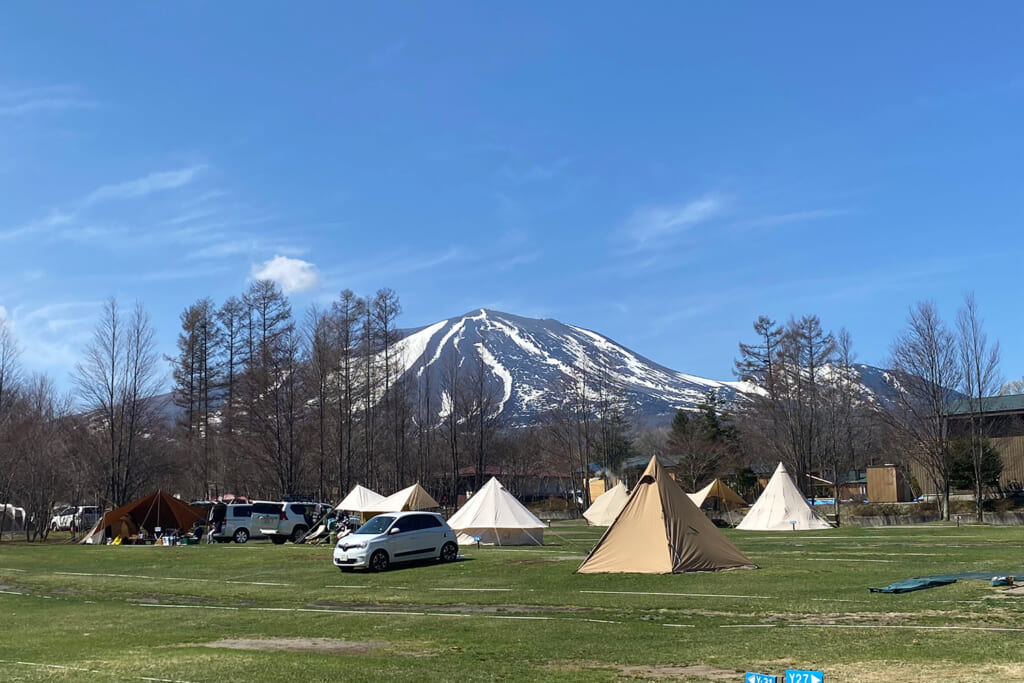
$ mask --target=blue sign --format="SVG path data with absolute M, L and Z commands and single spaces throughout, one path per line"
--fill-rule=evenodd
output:
M 747 672 L 745 676 L 745 683 L 777 683 L 777 678 L 776 676 L 757 673 Z
M 784 683 L 824 683 L 824 676 L 823 672 L 819 671 L 791 670 L 787 669 L 785 675 Z

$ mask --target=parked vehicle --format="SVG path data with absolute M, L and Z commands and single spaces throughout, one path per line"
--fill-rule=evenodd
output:
M 77 530 L 89 530 L 102 516 L 102 510 L 96 506 L 70 506 L 62 509 L 53 516 L 50 526 L 51 530 L 67 530 L 71 529 L 73 523 Z
M 250 503 L 225 505 L 224 516 L 219 529 L 213 532 L 213 538 L 219 542 L 228 542 L 232 541 L 243 544 L 252 539 L 267 537 L 261 530 L 265 528 L 275 528 L 280 517 L 282 503 L 270 501 L 254 501 Z
M 443 562 L 452 562 L 458 557 L 458 547 L 455 534 L 440 514 L 425 512 L 398 512 L 379 515 L 370 520 L 353 533 L 343 537 L 338 542 L 333 553 L 333 564 L 343 571 L 359 568 L 367 568 L 373 571 L 385 571 L 392 563 L 435 558 Z
M 295 542 L 332 509 L 330 505 L 325 503 L 303 502 L 287 502 L 279 504 L 279 516 L 276 522 L 268 519 L 268 525 L 260 529 L 261 533 L 270 538 L 273 543 L 282 544 L 287 540 Z

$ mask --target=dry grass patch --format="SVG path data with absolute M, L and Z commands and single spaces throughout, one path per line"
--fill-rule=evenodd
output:
M 389 644 L 384 641 L 353 641 L 325 638 L 266 638 L 262 639 L 240 638 L 232 638 L 197 644 L 201 647 L 233 649 L 240 650 L 309 652 L 336 654 L 363 655 Z

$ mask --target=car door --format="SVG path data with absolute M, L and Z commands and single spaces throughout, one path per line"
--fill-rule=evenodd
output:
M 249 532 L 254 536 L 265 536 L 267 532 L 276 533 L 280 522 L 283 503 L 267 502 L 257 502 L 252 504 L 252 527 Z
M 417 514 L 400 519 L 398 523 L 402 531 L 395 536 L 400 537 L 401 550 L 394 555 L 395 560 L 410 560 L 428 556 L 437 550 L 436 545 L 433 541 L 430 526 L 431 518 L 427 515 Z

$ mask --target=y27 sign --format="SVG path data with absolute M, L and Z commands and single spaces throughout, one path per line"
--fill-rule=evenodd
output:
M 819 671 L 789 670 L 787 668 L 785 675 L 785 683 L 824 683 L 824 676 L 823 672 Z

